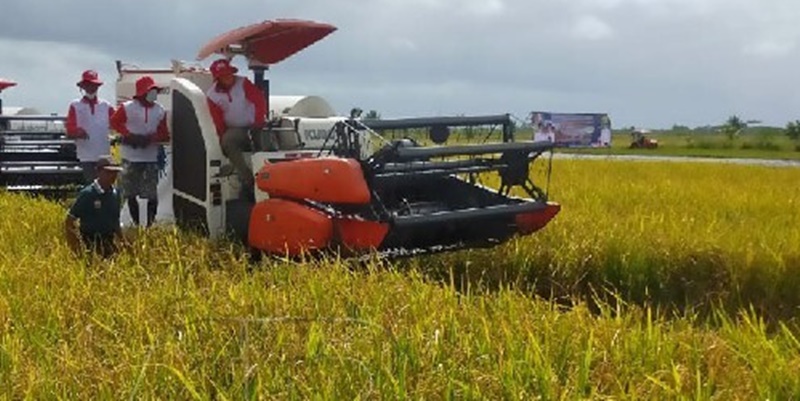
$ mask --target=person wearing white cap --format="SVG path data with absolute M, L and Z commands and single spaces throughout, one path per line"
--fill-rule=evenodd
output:
M 110 145 L 109 134 L 110 128 L 109 121 L 114 112 L 114 108 L 108 101 L 98 98 L 97 94 L 100 87 L 103 83 L 99 78 L 97 72 L 93 70 L 87 70 L 82 73 L 81 79 L 77 84 L 83 96 L 72 101 L 69 105 L 65 127 L 67 137 L 75 140 L 77 156 L 81 164 L 85 185 L 94 181 L 96 171 L 95 164 L 99 157 L 110 153 Z

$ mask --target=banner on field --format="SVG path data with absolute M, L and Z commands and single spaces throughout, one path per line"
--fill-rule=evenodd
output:
M 574 147 L 611 147 L 611 121 L 607 114 L 597 113 L 555 113 L 534 111 L 530 115 L 534 141 L 553 141 L 557 146 Z

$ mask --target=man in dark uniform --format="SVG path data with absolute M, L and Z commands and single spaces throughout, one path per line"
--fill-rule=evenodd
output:
M 114 185 L 118 174 L 123 168 L 113 162 L 112 156 L 101 156 L 96 163 L 97 178 L 79 192 L 65 219 L 65 233 L 68 245 L 77 254 L 82 253 L 82 244 L 88 249 L 95 252 L 103 257 L 108 257 L 114 254 L 123 240 L 120 221 L 121 197 Z M 76 227 L 76 220 L 79 221 L 79 228 Z

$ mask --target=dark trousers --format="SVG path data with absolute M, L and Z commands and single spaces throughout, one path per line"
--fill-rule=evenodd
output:
M 81 232 L 81 237 L 84 244 L 88 250 L 105 258 L 112 256 L 117 250 L 114 240 L 114 234 L 94 233 Z
M 254 180 L 253 171 L 247 163 L 244 157 L 243 152 L 251 147 L 249 134 L 247 128 L 237 128 L 231 127 L 226 130 L 222 137 L 221 146 L 223 153 L 230 161 L 236 170 L 241 182 L 243 186 L 253 186 Z

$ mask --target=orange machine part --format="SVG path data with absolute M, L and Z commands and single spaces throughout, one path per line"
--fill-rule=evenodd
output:
M 270 199 L 257 203 L 254 207 L 251 214 L 248 235 L 249 246 L 271 253 L 292 256 L 300 255 L 304 251 L 320 249 L 328 246 L 333 234 L 333 221 L 325 214 L 319 211 L 291 201 L 278 199 Z
M 370 200 L 370 192 L 360 165 L 356 160 L 340 158 L 315 158 L 313 159 L 301 159 L 267 164 L 259 170 L 256 179 L 257 187 L 266 192 L 273 198 L 306 199 L 327 203 L 358 204 L 368 204 Z
M 389 224 L 374 221 L 352 218 L 337 218 L 335 221 L 335 226 L 338 234 L 338 238 L 342 245 L 351 250 L 355 251 L 376 249 L 380 246 L 389 230 Z
M 556 203 L 548 202 L 545 209 L 538 211 L 518 214 L 515 218 L 515 221 L 518 228 L 518 232 L 523 235 L 527 235 L 537 231 L 544 227 L 559 213 L 561 206 Z

